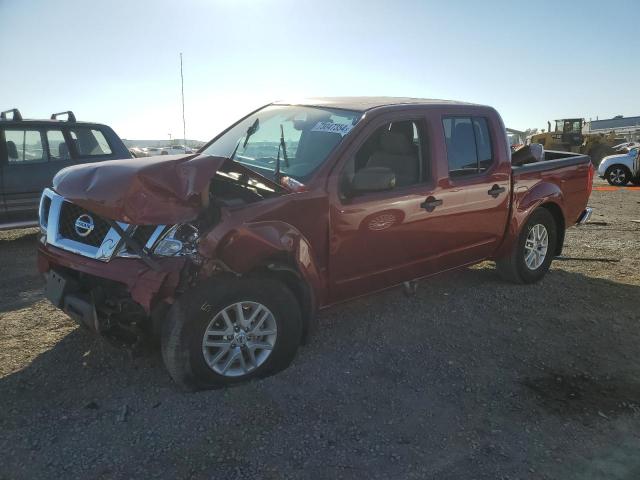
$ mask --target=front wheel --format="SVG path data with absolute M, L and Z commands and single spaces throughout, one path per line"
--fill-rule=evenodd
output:
M 605 174 L 605 178 L 610 185 L 617 186 L 624 186 L 628 183 L 631 178 L 631 174 L 629 170 L 625 166 L 621 165 L 613 165 L 606 170 Z
M 504 279 L 516 283 L 533 283 L 539 281 L 548 271 L 556 251 L 558 238 L 556 222 L 552 214 L 546 208 L 539 208 L 533 212 L 522 229 L 517 241 L 509 255 L 497 260 L 496 264 L 499 275 Z
M 296 298 L 288 288 L 276 280 L 266 277 L 233 278 L 226 277 L 218 281 L 207 283 L 184 295 L 172 306 L 163 326 L 161 342 L 163 360 L 172 378 L 180 385 L 190 390 L 199 390 L 224 386 L 248 380 L 255 377 L 264 377 L 286 368 L 294 357 L 302 336 L 302 320 L 300 307 Z

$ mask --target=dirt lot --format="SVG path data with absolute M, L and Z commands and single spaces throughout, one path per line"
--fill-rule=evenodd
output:
M 288 370 L 274 377 L 230 389 L 188 395 L 177 390 L 165 372 L 157 350 L 134 355 L 83 332 L 42 298 L 42 282 L 35 272 L 35 231 L 0 232 L 0 478 L 292 478 L 583 479 L 640 479 L 640 222 L 640 191 L 595 191 L 591 200 L 597 224 L 568 231 L 564 255 L 584 259 L 555 261 L 549 275 L 537 286 L 515 286 L 499 281 L 490 263 L 424 281 L 412 299 L 395 290 L 330 309 L 320 316 L 320 329 Z M 613 259 L 617 262 L 592 261 L 596 258 Z

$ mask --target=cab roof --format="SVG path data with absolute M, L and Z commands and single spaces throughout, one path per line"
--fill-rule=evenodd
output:
M 284 100 L 273 102 L 274 105 L 296 105 L 334 108 L 364 112 L 376 108 L 409 105 L 449 106 L 453 105 L 480 106 L 477 104 L 448 100 L 405 97 L 365 96 L 359 96 L 355 97 L 315 97 L 298 99 Z

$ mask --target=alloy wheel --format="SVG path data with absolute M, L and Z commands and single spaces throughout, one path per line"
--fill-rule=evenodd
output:
M 275 318 L 271 311 L 263 304 L 249 301 L 243 301 L 229 305 L 218 312 L 213 318 L 205 331 L 202 343 L 202 351 L 207 365 L 217 374 L 229 377 L 238 377 L 248 374 L 260 366 L 267 360 L 274 348 L 277 337 L 277 326 Z
M 613 168 L 609 173 L 609 178 L 611 182 L 612 183 L 616 185 L 621 185 L 625 183 L 626 183 L 626 172 L 621 168 Z
M 549 240 L 547 230 L 545 226 L 541 224 L 536 224 L 530 229 L 525 242 L 524 255 L 527 268 L 531 270 L 536 270 L 543 264 L 547 254 Z

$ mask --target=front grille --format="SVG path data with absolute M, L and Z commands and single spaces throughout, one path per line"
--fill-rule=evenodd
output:
M 155 231 L 157 227 L 156 225 L 141 225 L 137 226 L 132 236 L 134 240 L 136 240 L 141 247 L 144 247 L 149 240 L 152 235 Z
M 103 219 L 97 215 L 69 202 L 62 202 L 59 223 L 59 233 L 62 237 L 99 248 L 110 229 L 110 225 Z M 89 215 L 93 221 L 94 228 L 88 235 L 83 237 L 76 232 L 75 223 L 81 215 Z

